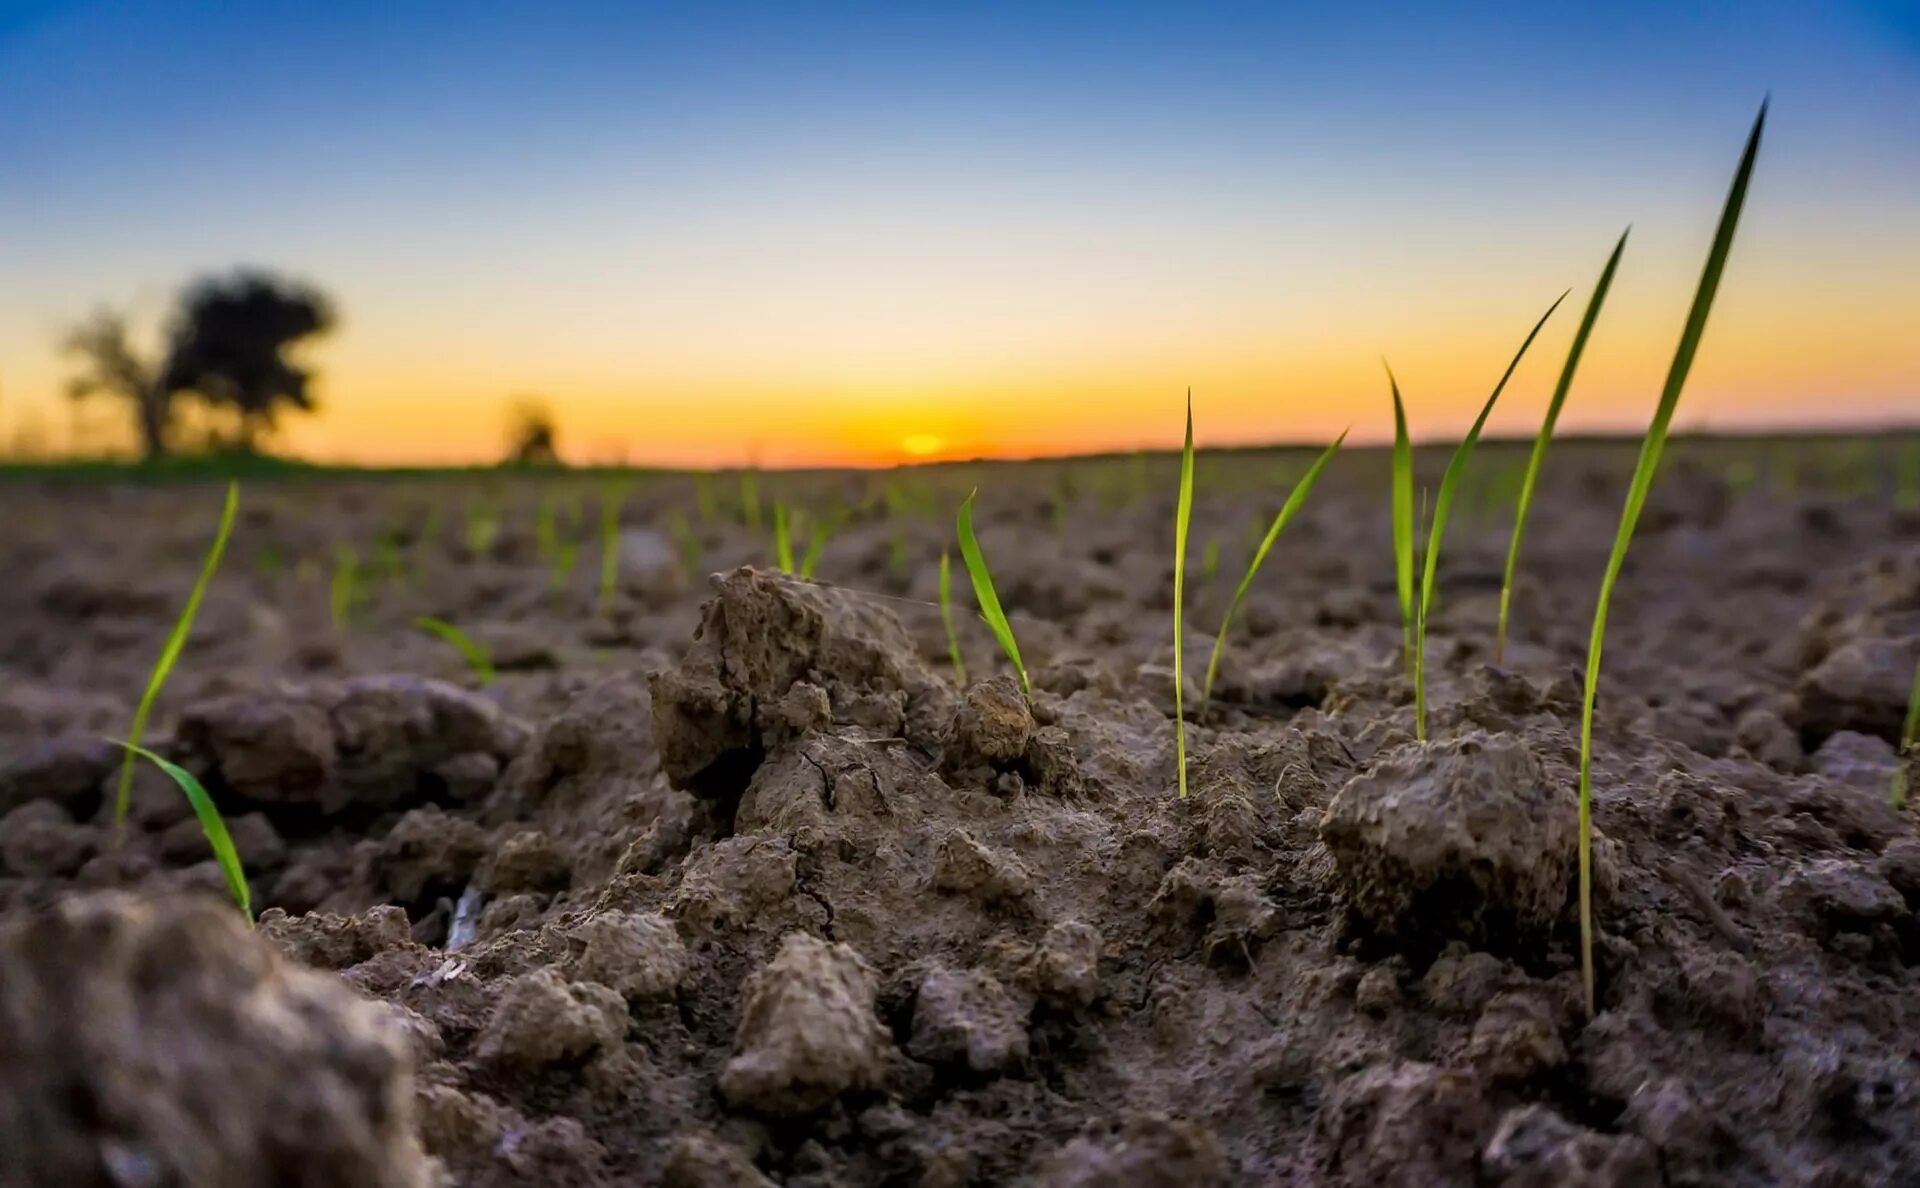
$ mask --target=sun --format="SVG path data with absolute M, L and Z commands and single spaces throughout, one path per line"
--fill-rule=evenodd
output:
M 900 440 L 900 448 L 908 456 L 919 458 L 927 457 L 939 451 L 945 444 L 944 440 L 935 434 L 909 434 Z

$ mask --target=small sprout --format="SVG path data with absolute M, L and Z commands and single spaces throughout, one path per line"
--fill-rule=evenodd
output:
M 332 624 L 336 631 L 347 631 L 357 598 L 359 563 L 357 550 L 350 544 L 342 543 L 334 549 L 334 565 L 329 585 L 329 605 Z
M 470 557 L 479 558 L 490 555 L 501 531 L 501 516 L 498 510 L 489 504 L 483 502 L 469 509 L 463 537 L 466 552 Z
M 238 502 L 238 482 L 230 482 L 216 535 L 186 602 L 162 647 L 136 709 L 126 744 L 129 749 L 123 760 L 116 793 L 114 817 L 116 846 L 122 838 L 130 804 L 134 759 L 144 735 L 154 704 L 183 649 L 206 591 L 218 567 L 234 524 Z
M 940 614 L 945 630 L 949 654 L 957 682 L 964 687 L 967 682 L 967 675 L 953 619 L 951 588 L 950 559 L 948 551 L 943 547 L 940 557 L 938 572 L 938 594 Z
M 1584 313 L 1531 451 L 1521 482 L 1499 599 L 1494 658 L 1496 664 L 1503 663 L 1511 596 L 1527 518 L 1540 471 L 1582 354 L 1606 297 L 1629 235 L 1624 231 L 1605 265 Z
M 616 486 L 609 486 L 603 494 L 600 503 L 600 566 L 596 600 L 598 612 L 603 618 L 610 613 L 617 587 L 619 571 L 620 518 L 624 492 Z
M 1295 485 L 1255 549 L 1244 575 L 1235 591 L 1216 637 L 1209 660 L 1203 685 L 1203 695 L 1199 717 L 1204 721 L 1225 642 L 1235 615 L 1278 537 L 1303 504 L 1315 485 L 1322 471 L 1342 445 L 1347 434 L 1344 430 L 1320 455 Z
M 795 567 L 792 547 L 789 511 L 785 503 L 776 501 L 773 507 L 773 527 L 776 565 L 780 572 L 790 574 L 794 573 Z
M 437 637 L 451 645 L 465 658 L 481 686 L 486 687 L 494 684 L 495 674 L 489 651 L 484 645 L 478 643 L 452 624 L 437 618 L 422 616 L 412 620 L 415 627 Z
M 1578 783 L 1578 858 L 1582 980 L 1588 1017 L 1596 1012 L 1593 951 L 1591 828 L 1591 773 L 1592 729 L 1607 613 L 1613 588 L 1621 571 L 1633 533 L 1659 465 L 1674 412 L 1698 348 L 1729 255 L 1763 131 L 1767 107 L 1763 101 L 1732 182 L 1699 284 L 1658 404 L 1643 442 L 1602 581 L 1595 609 L 1585 673 Z
M 1186 551 L 1190 525 L 1193 488 L 1193 431 L 1191 395 L 1189 390 L 1176 508 L 1173 607 L 1173 668 L 1176 733 L 1177 781 L 1179 799 L 1186 800 L 1188 788 L 1184 709 L 1183 641 L 1184 637 L 1183 596 Z
M 1429 618 L 1434 596 L 1438 556 L 1452 503 L 1462 476 L 1481 432 L 1500 394 L 1542 327 L 1565 298 L 1564 292 L 1536 322 L 1482 408 L 1478 416 L 1450 459 L 1434 499 L 1427 546 L 1423 557 L 1422 576 L 1415 609 L 1414 658 L 1415 724 L 1417 739 L 1426 740 L 1425 642 Z
M 1404 669 L 1411 680 L 1414 673 L 1413 650 L 1414 622 L 1414 542 L 1415 536 L 1413 490 L 1412 452 L 1402 398 L 1390 367 L 1383 360 L 1389 379 L 1394 411 L 1395 435 L 1391 458 L 1392 476 L 1392 519 L 1398 605 L 1402 624 Z
M 1211 586 L 1218 573 L 1221 553 L 1221 544 L 1218 537 L 1210 537 L 1204 546 L 1201 569 L 1202 586 Z
M 702 553 L 702 543 L 700 537 L 692 528 L 683 511 L 676 507 L 668 510 L 665 517 L 666 530 L 677 549 L 683 571 L 690 575 L 698 571 L 701 565 Z
M 250 904 L 250 892 L 239 857 L 223 819 L 208 793 L 192 773 L 150 750 L 129 741 L 111 740 L 124 749 L 129 762 L 136 756 L 147 759 L 173 780 L 190 801 L 227 884 L 231 895 L 250 925 L 254 922 Z
M 825 546 L 834 529 L 834 525 L 819 517 L 812 517 L 809 522 L 808 543 L 801 560 L 798 573 L 801 578 L 811 580 L 814 576 Z
M 1896 768 L 1892 783 L 1891 804 L 1894 811 L 1899 812 L 1905 810 L 1909 789 L 1909 767 L 1915 748 L 1916 741 L 1920 739 L 1920 665 L 1917 665 L 1902 730 Z
M 749 469 L 739 472 L 739 495 L 744 525 L 756 533 L 762 529 L 762 515 L 758 487 L 757 471 Z
M 1015 670 L 1025 696 L 1031 702 L 1031 685 L 1013 632 L 997 596 L 988 568 L 975 537 L 972 522 L 972 504 L 977 493 L 976 489 L 968 495 L 961 505 L 957 516 L 956 527 L 960 550 L 983 618 Z
M 718 502 L 714 491 L 712 474 L 704 471 L 693 474 L 696 513 L 701 523 L 709 524 L 719 519 Z

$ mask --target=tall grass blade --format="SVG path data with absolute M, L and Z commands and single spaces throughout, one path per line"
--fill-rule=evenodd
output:
M 1190 526 L 1194 471 L 1192 406 L 1190 390 L 1188 394 L 1179 484 L 1176 506 L 1173 604 L 1173 669 L 1175 709 L 1178 798 L 1184 801 L 1188 791 L 1183 688 L 1184 684 L 1183 661 L 1185 563 Z
M 1579 777 L 1579 887 L 1582 977 L 1587 1013 L 1592 1017 L 1596 1008 L 1593 948 L 1591 834 L 1591 761 L 1593 720 L 1606 620 L 1612 592 L 1657 469 L 1676 407 L 1699 345 L 1729 255 L 1764 128 L 1767 106 L 1764 101 L 1753 125 L 1727 197 L 1693 301 L 1631 481 L 1599 593 L 1589 643 L 1582 708 Z
M 137 748 L 143 738 L 154 705 L 183 649 L 206 591 L 219 565 L 235 521 L 239 495 L 238 482 L 230 482 L 215 537 L 185 604 L 162 647 L 137 706 L 127 740 L 130 746 Z M 130 749 L 123 759 L 116 792 L 114 818 L 116 846 L 122 838 L 130 803 L 135 753 Z
M 1015 670 L 1025 696 L 1031 701 L 1031 684 L 1013 632 L 999 601 L 985 560 L 979 547 L 972 524 L 972 506 L 977 493 L 977 488 L 961 504 L 956 521 L 956 529 L 960 550 L 983 618 Z
M 1631 228 L 1620 237 L 1607 261 L 1586 308 L 1532 448 L 1521 482 L 1499 598 L 1494 658 L 1496 664 L 1503 663 L 1512 591 L 1525 528 L 1534 491 L 1558 420 L 1586 345 L 1608 292 L 1628 238 Z
M 1451 506 L 1461 479 L 1484 425 L 1506 384 L 1543 326 L 1568 294 L 1563 293 L 1534 324 L 1471 427 L 1450 458 L 1434 500 L 1415 613 L 1414 674 L 1416 738 L 1426 739 L 1425 654 L 1426 631 L 1433 598 L 1438 557 Z
M 1414 543 L 1415 535 L 1413 489 L 1412 454 L 1403 401 L 1390 366 L 1383 361 L 1389 379 L 1394 411 L 1395 435 L 1391 457 L 1393 542 L 1396 574 L 1396 590 L 1403 631 L 1403 668 L 1410 680 L 1414 674 L 1413 651 L 1414 617 Z
M 1295 485 L 1256 548 L 1245 573 L 1235 591 L 1214 642 L 1206 671 L 1199 717 L 1205 719 L 1219 663 L 1232 622 L 1266 558 L 1280 534 L 1309 496 L 1322 471 L 1341 447 L 1347 434 L 1344 430 L 1320 455 Z
M 250 905 L 250 892 L 239 857 L 223 819 L 206 790 L 191 773 L 150 750 L 128 741 L 113 740 L 124 749 L 129 761 L 137 756 L 149 760 L 176 783 L 191 803 L 234 900 L 251 926 L 254 921 Z
M 940 613 L 945 630 L 950 660 L 958 683 L 964 687 L 967 682 L 967 675 L 954 623 L 952 608 L 950 562 L 949 552 L 943 548 L 940 557 L 938 572 L 938 597 Z
M 454 647 L 468 663 L 480 685 L 486 687 L 493 684 L 496 676 L 489 650 L 483 645 L 473 640 L 453 624 L 437 618 L 422 616 L 414 618 L 413 623 L 416 628 L 433 635 Z

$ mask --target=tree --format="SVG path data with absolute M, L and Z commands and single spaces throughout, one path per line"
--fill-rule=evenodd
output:
M 171 393 L 159 383 L 155 368 L 135 351 L 130 343 L 124 316 L 104 308 L 71 329 L 63 340 L 63 352 L 81 358 L 86 369 L 68 383 L 68 396 L 79 401 L 101 393 L 126 399 L 133 407 L 145 457 L 152 459 L 164 456 L 167 450 L 167 431 L 171 408 Z
M 557 427 L 551 410 L 537 398 L 521 398 L 511 409 L 509 418 L 507 463 L 511 465 L 553 465 L 559 462 L 557 451 Z
M 242 270 L 226 277 L 203 278 L 183 292 L 157 386 L 168 398 L 191 392 L 210 404 L 230 408 L 238 417 L 237 447 L 253 452 L 261 435 L 272 428 L 282 406 L 308 411 L 315 407 L 309 390 L 312 373 L 288 360 L 287 351 L 303 341 L 332 329 L 334 317 L 330 301 L 316 289 L 256 271 Z

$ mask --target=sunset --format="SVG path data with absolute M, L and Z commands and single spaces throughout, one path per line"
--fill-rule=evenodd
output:
M 0 12 L 0 1188 L 1912 1188 L 1920 1178 L 1920 13 L 1905 0 L 1580 4 L 202 2 L 43 0 Z

